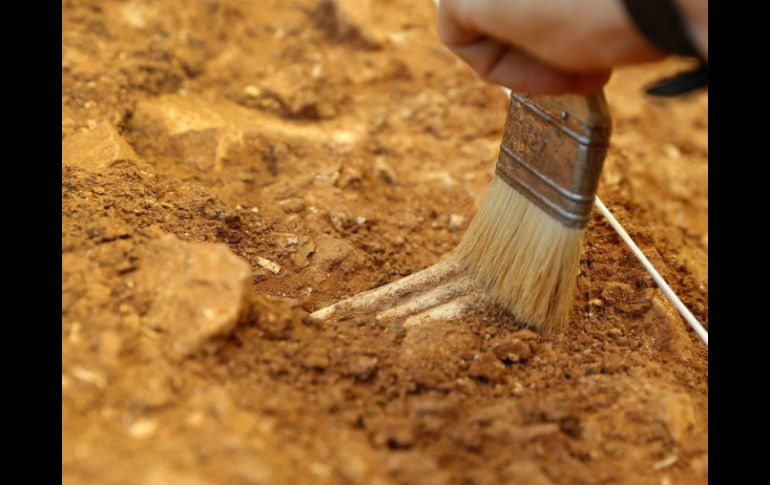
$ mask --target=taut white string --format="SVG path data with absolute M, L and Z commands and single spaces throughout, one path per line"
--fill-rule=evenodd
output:
M 595 206 L 606 219 L 621 238 L 625 242 L 632 252 L 641 263 L 672 304 L 675 306 L 682 316 L 708 347 L 708 333 L 697 319 L 683 303 L 651 263 L 617 220 L 611 213 L 598 196 L 595 197 Z

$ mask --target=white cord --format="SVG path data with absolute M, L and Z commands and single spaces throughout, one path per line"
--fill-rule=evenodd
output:
M 686 321 L 704 342 L 708 347 L 708 333 L 697 319 L 683 303 L 639 248 L 598 196 L 595 197 L 595 205 L 598 210 L 608 221 L 613 228 L 628 246 L 669 300 L 677 309 Z
M 625 230 L 597 195 L 595 198 L 595 205 L 599 211 L 608 221 L 613 228 L 624 241 L 635 256 L 641 263 L 668 299 L 676 308 L 686 321 L 708 347 L 708 333 L 697 319 L 683 303 L 678 297 L 667 283 L 642 252 Z M 509 99 L 511 91 L 507 87 L 499 86 Z M 439 6 L 439 0 L 434 0 L 435 5 Z

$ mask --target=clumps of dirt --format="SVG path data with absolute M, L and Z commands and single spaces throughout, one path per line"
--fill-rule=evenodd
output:
M 314 309 L 429 266 L 453 251 L 490 181 L 504 121 L 506 101 L 437 42 L 433 3 L 326 1 L 263 2 L 163 0 L 99 4 L 77 0 L 62 6 L 62 483 L 113 481 L 136 483 L 626 483 L 703 483 L 708 473 L 708 354 L 606 223 L 594 214 L 581 260 L 578 297 L 566 333 L 541 336 L 493 310 L 458 321 L 406 326 L 365 316 L 322 324 L 307 317 Z M 707 323 L 707 95 L 655 102 L 640 95 L 643 84 L 682 66 L 674 63 L 618 71 L 607 91 L 616 124 L 600 195 L 698 317 Z

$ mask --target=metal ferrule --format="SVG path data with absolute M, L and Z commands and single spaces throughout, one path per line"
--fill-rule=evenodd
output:
M 589 96 L 534 97 L 512 93 L 510 106 L 496 169 L 496 174 L 512 187 L 565 226 L 581 229 L 587 225 L 592 208 L 611 132 L 611 120 L 603 92 Z

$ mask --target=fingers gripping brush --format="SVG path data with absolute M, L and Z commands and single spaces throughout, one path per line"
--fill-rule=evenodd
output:
M 600 92 L 590 96 L 534 97 L 512 93 L 494 178 L 480 208 L 455 251 L 455 256 L 470 274 L 478 280 L 495 300 L 521 322 L 544 331 L 559 330 L 567 323 L 576 290 L 579 261 L 584 231 L 590 215 L 611 132 L 611 122 L 604 94 Z

